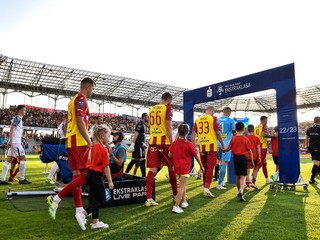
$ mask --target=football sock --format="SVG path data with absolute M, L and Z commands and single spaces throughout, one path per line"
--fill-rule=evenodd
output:
M 147 195 L 147 199 L 152 199 L 153 185 L 154 181 L 155 173 L 151 171 L 149 171 L 146 178 L 146 185 Z
M 6 175 L 7 175 L 10 163 L 6 161 L 5 162 L 2 169 L 1 181 L 4 181 L 6 179 Z
M 53 201 L 57 204 L 59 204 L 62 199 L 57 195 L 55 195 L 53 199 Z
M 314 179 L 318 173 L 318 171 L 319 167 L 317 165 L 313 165 L 312 172 L 311 181 L 315 181 L 315 179 Z
M 138 160 L 131 160 L 128 165 L 125 171 L 127 173 L 129 173 L 133 166 L 136 162 Z
M 250 187 L 250 182 L 247 181 L 246 184 L 247 187 Z
M 69 194 L 73 193 L 79 186 L 81 189 L 82 185 L 84 185 L 85 184 L 86 176 L 85 174 L 81 174 L 79 175 L 73 176 L 73 180 L 65 186 L 61 192 L 59 192 L 58 196 L 62 199 Z
M 20 161 L 19 167 L 20 173 L 20 179 L 21 181 L 25 179 L 25 175 L 26 165 L 26 161 Z
M 72 192 L 73 197 L 74 201 L 74 204 L 77 210 L 77 208 L 82 208 L 82 184 L 80 187 L 76 188 L 76 190 Z
M 16 177 L 16 176 L 19 172 L 20 171 L 19 168 L 20 167 L 16 168 L 16 169 L 13 174 L 12 176 L 13 178 Z
M 227 166 L 223 164 L 221 164 L 220 167 L 220 173 L 219 178 L 218 185 L 222 185 L 223 181 L 225 177 L 226 172 L 226 168 Z
M 256 178 L 253 178 L 252 176 L 252 183 L 255 184 L 256 182 Z
M 264 163 L 262 166 L 262 168 L 264 175 L 267 180 L 268 177 L 267 164 L 268 163 Z
M 50 172 L 48 176 L 48 179 L 53 179 L 53 177 L 55 174 L 58 168 L 59 168 L 57 163 L 55 162 L 52 166 Z

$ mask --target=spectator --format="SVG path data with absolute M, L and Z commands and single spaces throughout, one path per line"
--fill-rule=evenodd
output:
M 108 145 L 107 146 L 109 153 L 109 159 L 110 165 L 109 165 L 111 172 L 111 174 L 115 174 L 120 172 L 123 168 L 124 164 L 126 161 L 126 149 L 121 143 L 124 137 L 124 134 L 121 132 L 117 132 L 113 134 L 113 140 L 114 148 L 110 148 L 112 147 Z

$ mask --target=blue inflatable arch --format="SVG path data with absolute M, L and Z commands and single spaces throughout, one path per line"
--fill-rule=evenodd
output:
M 280 182 L 287 183 L 294 183 L 298 181 L 300 174 L 300 163 L 299 146 L 298 129 L 297 116 L 296 93 L 294 67 L 294 63 L 252 74 L 227 81 L 184 92 L 183 98 L 184 100 L 184 121 L 186 122 L 192 127 L 194 123 L 194 105 L 197 104 L 226 98 L 272 89 L 276 90 L 278 124 L 279 142 L 279 172 Z

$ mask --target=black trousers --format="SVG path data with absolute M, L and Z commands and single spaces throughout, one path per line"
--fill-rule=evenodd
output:
M 92 213 L 92 218 L 94 219 L 98 219 L 99 217 L 99 208 L 107 207 L 106 206 L 106 197 L 105 188 L 103 180 L 103 173 L 101 172 L 97 172 L 93 170 L 88 170 L 87 175 L 86 181 L 89 188 L 89 206 L 85 209 L 88 214 Z

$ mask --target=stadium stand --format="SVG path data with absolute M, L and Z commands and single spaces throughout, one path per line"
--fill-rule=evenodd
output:
M 161 97 L 162 93 L 166 91 L 171 93 L 173 97 L 172 105 L 174 109 L 179 111 L 183 109 L 183 93 L 189 89 L 168 85 L 101 73 L 59 66 L 19 59 L 6 56 L 0 54 L 0 84 L 3 96 L 2 105 L 3 109 L 5 105 L 5 95 L 10 93 L 9 89 L 17 92 L 21 92 L 30 96 L 34 96 L 34 94 L 47 95 L 57 101 L 58 99 L 72 97 L 77 93 L 79 85 L 79 81 L 85 77 L 90 77 L 96 82 L 97 86 L 92 101 L 100 106 L 106 103 L 111 103 L 121 106 L 132 106 L 138 109 L 155 105 Z M 275 93 L 271 94 L 262 94 L 256 96 L 247 95 L 218 100 L 211 102 L 195 105 L 195 112 L 203 112 L 207 105 L 213 105 L 216 112 L 221 112 L 226 105 L 235 111 L 257 112 L 264 113 L 275 113 L 277 108 Z M 297 89 L 297 101 L 298 109 L 313 109 L 320 107 L 320 98 L 319 94 L 320 84 L 302 89 Z

